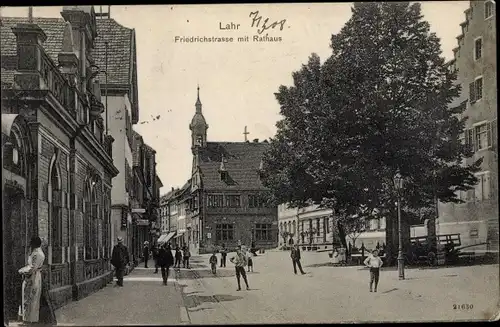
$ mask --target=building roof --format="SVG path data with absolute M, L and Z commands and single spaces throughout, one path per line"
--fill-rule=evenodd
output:
M 98 77 L 101 84 L 105 84 L 106 48 L 106 42 L 108 42 L 108 85 L 130 85 L 132 82 L 132 64 L 134 30 L 122 26 L 113 19 L 96 19 L 98 37 L 95 40 L 95 44 L 92 54 L 96 65 L 100 68 L 101 72 Z M 2 84 L 11 85 L 13 81 L 13 73 L 17 67 L 17 63 L 16 59 L 17 53 L 16 38 L 12 31 L 12 27 L 19 23 L 28 23 L 28 17 L 1 17 L 1 28 L 0 26 L 2 44 L 0 53 L 2 58 L 1 62 Z M 45 18 L 33 17 L 33 23 L 38 24 L 47 36 L 47 40 L 43 43 L 43 47 L 51 59 L 58 64 L 58 54 L 62 48 L 64 29 L 66 23 L 63 18 Z
M 156 183 L 158 188 L 159 188 L 163 187 L 163 184 L 159 176 L 156 174 Z
M 132 150 L 132 156 L 133 166 L 138 167 L 136 166 L 140 166 L 141 162 L 140 148 L 142 144 L 144 144 L 143 138 L 142 137 L 139 133 L 134 130 L 132 130 L 132 147 L 131 152 Z
M 262 183 L 258 172 L 263 155 L 270 143 L 264 142 L 207 142 L 207 146 L 200 151 L 199 162 L 204 189 L 211 190 L 264 190 L 265 188 Z M 224 157 L 224 165 L 229 177 L 226 181 L 222 181 L 219 170 L 221 163 L 222 157 Z
M 134 30 L 125 27 L 121 25 L 113 19 L 105 18 L 96 19 L 97 25 L 97 36 L 92 54 L 96 64 L 101 70 L 98 76 L 100 83 L 104 84 L 106 81 L 105 69 L 106 65 L 106 41 L 108 44 L 108 60 L 107 64 L 108 76 L 108 85 L 128 85 L 132 83 L 133 42 Z

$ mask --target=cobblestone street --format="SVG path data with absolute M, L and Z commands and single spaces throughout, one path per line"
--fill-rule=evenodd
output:
M 124 280 L 124 288 L 109 284 L 102 290 L 56 311 L 58 325 L 69 326 L 148 324 L 174 325 L 181 324 L 297 323 L 379 322 L 386 321 L 436 321 L 491 320 L 498 310 L 499 287 L 498 280 L 499 265 L 493 265 L 431 269 L 406 269 L 406 280 L 398 281 L 397 270 L 390 268 L 382 271 L 378 293 L 369 293 L 368 288 L 368 271 L 360 267 L 333 267 L 329 264 L 327 253 L 303 253 L 303 265 L 306 275 L 294 275 L 288 252 L 270 251 L 254 258 L 255 271 L 247 274 L 251 290 L 236 291 L 236 280 L 233 265 L 228 262 L 227 268 L 218 268 L 215 277 L 208 268 L 208 255 L 194 256 L 191 261 L 191 269 L 172 269 L 168 286 L 163 286 L 160 273 L 154 275 L 154 268 L 137 267 Z M 462 305 L 468 305 L 470 309 L 461 309 Z
M 207 267 L 200 267 L 208 262 L 208 255 L 196 258 L 197 267 L 190 271 L 181 270 L 179 283 L 182 288 L 191 323 L 195 324 L 244 323 L 316 323 L 374 321 L 410 321 L 491 319 L 498 310 L 498 265 L 434 269 L 407 269 L 406 274 L 407 280 L 399 281 L 396 270 L 382 271 L 378 293 L 370 293 L 368 289 L 368 271 L 360 267 L 332 267 L 327 264 L 328 260 L 326 253 L 303 253 L 303 265 L 306 275 L 294 275 L 288 252 L 277 252 L 271 251 L 255 258 L 255 272 L 248 274 L 251 291 L 236 291 L 236 281 L 232 265 L 218 270 L 217 276 L 213 276 Z M 454 309 L 454 305 L 471 304 L 473 309 L 466 310 Z

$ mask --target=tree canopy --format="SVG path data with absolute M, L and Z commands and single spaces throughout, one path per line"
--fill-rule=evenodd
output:
M 480 160 L 469 166 L 462 166 L 463 158 L 472 156 L 470 149 L 459 140 L 467 117 L 459 117 L 466 107 L 450 105 L 460 92 L 460 86 L 455 83 L 456 75 L 441 55 L 440 42 L 424 20 L 418 3 L 355 3 L 352 9 L 352 16 L 339 33 L 331 37 L 332 54 L 323 64 L 315 53 L 311 55 L 308 62 L 298 71 L 292 73 L 293 86 L 280 86 L 276 95 L 282 118 L 277 124 L 277 132 L 264 159 L 264 185 L 268 187 L 275 203 L 288 203 L 293 207 L 317 203 L 334 210 L 336 215 L 352 216 L 359 213 L 361 207 L 382 210 L 394 210 L 395 194 L 393 177 L 398 169 L 405 179 L 402 201 L 405 208 L 416 209 L 433 206 L 436 197 L 443 202 L 462 202 L 456 195 L 456 190 L 468 190 L 478 182 L 473 174 L 479 170 Z

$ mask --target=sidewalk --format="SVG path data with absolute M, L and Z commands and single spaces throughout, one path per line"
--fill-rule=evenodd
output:
M 176 281 L 173 270 L 167 286 L 162 285 L 161 273 L 154 274 L 154 268 L 145 269 L 139 266 L 134 269 L 129 275 L 124 277 L 124 287 L 116 287 L 113 282 L 101 290 L 83 299 L 71 303 L 57 310 L 56 314 L 58 325 L 76 325 L 81 326 L 104 325 L 124 325 L 135 324 L 146 325 L 150 324 L 169 325 L 182 323 L 181 312 L 183 305 L 181 294 L 175 285 Z

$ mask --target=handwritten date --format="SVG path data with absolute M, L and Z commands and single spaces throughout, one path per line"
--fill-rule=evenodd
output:
M 286 19 L 283 19 L 279 21 L 276 21 L 272 23 L 269 22 L 269 18 L 267 18 L 263 20 L 263 16 L 259 15 L 259 11 L 255 11 L 257 12 L 251 12 L 249 16 L 251 19 L 252 17 L 252 23 L 251 27 L 257 27 L 257 33 L 260 34 L 267 30 L 272 29 L 273 29 L 279 26 L 281 32 L 285 28 Z

